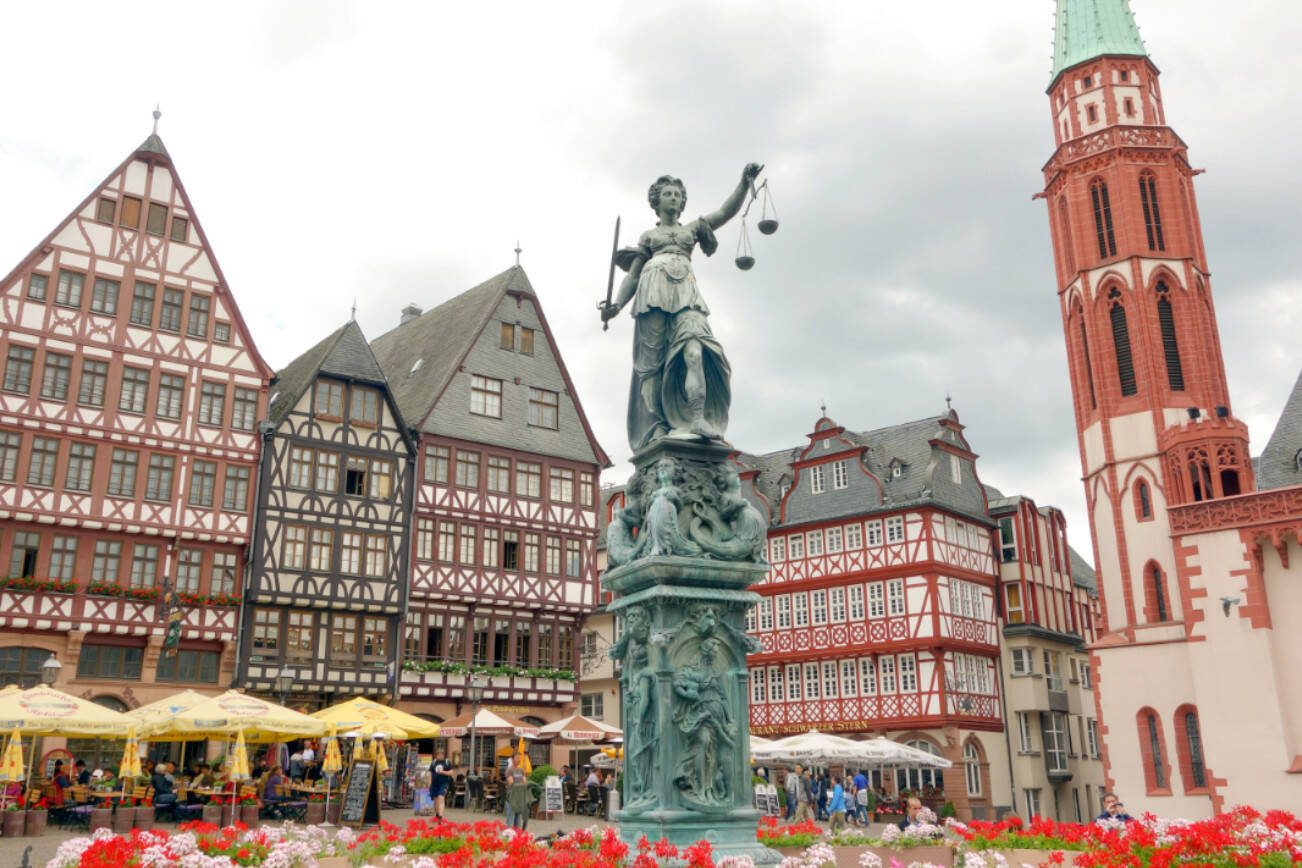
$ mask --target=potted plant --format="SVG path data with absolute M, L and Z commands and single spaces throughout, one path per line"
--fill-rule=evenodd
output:
M 109 799 L 101 799 L 97 805 L 93 807 L 90 813 L 90 822 L 89 829 L 92 833 L 97 830 L 102 828 L 107 829 L 112 827 L 112 821 L 113 815 L 112 804 Z
M 26 836 L 31 837 L 44 836 L 47 825 L 49 801 L 42 796 L 34 800 L 29 800 L 26 807 L 25 830 Z
M 2 829 L 4 838 L 19 837 L 24 835 L 25 814 L 19 799 L 7 806 L 3 814 Z
M 221 796 L 215 796 L 202 806 L 202 816 L 203 822 L 218 826 L 222 826 L 223 804 L 223 800 Z
M 250 793 L 245 793 L 237 797 L 239 820 L 250 828 L 257 828 L 259 820 L 259 807 L 257 795 Z
M 309 825 L 318 825 L 324 823 L 326 816 L 325 793 L 313 792 L 308 794 L 306 810 L 304 822 Z
M 123 798 L 118 804 L 113 815 L 112 829 L 116 834 L 128 834 L 134 826 L 136 812 L 135 799 Z
M 143 830 L 149 830 L 153 828 L 156 814 L 156 810 L 150 800 L 142 798 L 137 801 L 137 806 L 135 816 L 135 828 Z

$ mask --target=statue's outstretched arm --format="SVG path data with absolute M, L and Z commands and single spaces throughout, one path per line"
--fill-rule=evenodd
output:
M 702 219 L 714 229 L 717 229 L 736 216 L 741 209 L 747 193 L 751 188 L 755 179 L 762 170 L 763 166 L 757 163 L 748 163 L 743 169 L 741 178 L 737 186 L 723 203 L 718 210 L 705 215 Z

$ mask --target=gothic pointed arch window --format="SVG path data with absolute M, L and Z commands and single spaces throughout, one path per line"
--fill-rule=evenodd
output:
M 1172 304 L 1168 286 L 1164 280 L 1158 280 L 1155 287 L 1158 296 L 1157 303 L 1157 311 L 1169 387 L 1174 391 L 1184 391 L 1185 387 Z
M 1070 315 L 1070 319 L 1074 324 L 1069 332 L 1069 339 L 1073 339 L 1076 343 L 1076 351 L 1084 370 L 1089 409 L 1095 409 L 1097 405 L 1096 394 L 1083 309 L 1081 303 L 1077 300 L 1073 303 Z
M 1105 259 L 1116 254 L 1116 245 L 1107 184 L 1100 178 L 1096 178 L 1090 185 L 1090 193 L 1096 231 L 1097 244 L 1100 258 Z
M 1144 574 L 1145 587 L 1144 592 L 1146 604 L 1145 615 L 1150 622 L 1167 622 L 1170 618 L 1165 577 L 1160 567 L 1155 563 L 1151 562 L 1145 567 Z
M 1153 517 L 1151 490 L 1146 480 L 1140 478 L 1135 485 L 1135 502 L 1136 514 L 1139 521 L 1151 521 Z
M 1155 175 L 1150 171 L 1141 172 L 1139 179 L 1140 195 L 1148 246 L 1151 251 L 1165 251 L 1165 245 L 1157 196 Z
M 1107 296 L 1111 299 L 1109 313 L 1113 338 L 1119 384 L 1123 396 L 1132 396 L 1138 393 L 1126 311 L 1120 300 L 1121 293 L 1114 287 Z
M 1176 750 L 1186 793 L 1208 790 L 1207 772 L 1203 752 L 1200 726 L 1196 706 L 1185 704 L 1176 709 L 1175 716 L 1176 738 Z
M 1071 230 L 1068 204 L 1065 196 L 1060 196 L 1058 200 L 1059 222 L 1059 230 L 1064 263 L 1066 270 L 1066 277 L 1069 281 L 1076 270 L 1073 247 L 1075 242 Z

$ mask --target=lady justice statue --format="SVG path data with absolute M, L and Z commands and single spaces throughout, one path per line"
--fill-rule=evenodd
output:
M 691 254 L 698 243 L 707 256 L 714 253 L 718 245 L 714 232 L 737 215 L 763 166 L 752 162 L 743 169 L 739 184 L 718 209 L 686 225 L 679 222 L 688 198 L 682 180 L 664 174 L 649 188 L 648 201 L 658 217 L 657 225 L 642 234 L 636 247 L 619 249 L 614 262 L 627 273 L 614 300 L 600 304 L 602 322 L 612 319 L 632 300 L 635 320 L 632 374 L 627 422 L 630 445 L 636 453 L 662 438 L 722 441 L 726 429 L 730 402 L 730 367 L 723 349 L 708 327 L 708 308 L 700 292 L 692 269 Z

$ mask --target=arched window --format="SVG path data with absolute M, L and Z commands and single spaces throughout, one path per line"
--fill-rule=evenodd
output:
M 897 769 L 897 788 L 901 792 L 906 790 L 919 793 L 926 788 L 943 789 L 943 778 L 940 769 Z M 941 756 L 940 749 L 929 741 L 921 739 L 904 742 L 907 746 L 922 750 L 936 756 Z
M 1068 281 L 1076 270 L 1074 258 L 1074 239 L 1071 232 L 1068 204 L 1065 195 L 1058 199 L 1059 221 L 1059 228 L 1063 255 Z
M 1157 564 L 1150 562 L 1145 571 L 1145 596 L 1147 604 L 1146 615 L 1150 621 L 1159 622 L 1165 622 L 1169 620 L 1169 611 L 1165 589 L 1165 578 L 1160 568 Z
M 1169 769 L 1165 761 L 1164 741 L 1160 720 L 1156 712 L 1150 708 L 1142 708 L 1137 715 L 1138 735 L 1143 762 L 1146 787 L 1150 794 L 1160 791 L 1169 791 L 1168 773 Z
M 1157 310 L 1169 386 L 1174 391 L 1183 391 L 1185 387 L 1172 307 L 1167 284 L 1159 279 L 1155 288 L 1158 295 Z
M 981 774 L 981 766 L 982 762 L 980 753 L 974 741 L 969 740 L 965 745 L 963 752 L 967 794 L 971 796 L 978 796 L 982 795 Z
M 1077 339 L 1076 351 L 1084 369 L 1089 409 L 1097 408 L 1097 403 L 1087 336 L 1082 305 L 1077 301 L 1072 304 L 1070 318 L 1075 324 L 1075 332 Z M 1070 341 L 1073 332 L 1069 330 L 1068 335 Z
M 1141 200 L 1149 249 L 1158 251 L 1165 250 L 1160 214 L 1156 191 L 1156 183 L 1154 174 L 1148 171 L 1141 173 L 1139 181 Z
M 1208 785 L 1206 769 L 1201 742 L 1200 728 L 1196 708 L 1191 705 L 1184 705 L 1177 708 L 1175 715 L 1177 746 L 1182 774 L 1186 791 L 1206 789 Z
M 1120 292 L 1114 288 L 1108 295 L 1113 300 L 1110 311 L 1110 316 L 1120 388 L 1123 396 L 1131 396 L 1137 394 L 1137 388 L 1126 312 L 1119 300 Z
M 1141 521 L 1150 520 L 1152 517 L 1152 509 L 1150 489 L 1146 481 L 1141 478 L 1137 483 L 1135 488 L 1136 506 L 1137 516 Z
M 1097 243 L 1100 259 L 1116 255 L 1116 246 L 1107 185 L 1100 179 L 1095 179 L 1090 186 L 1090 190 L 1096 233 Z

